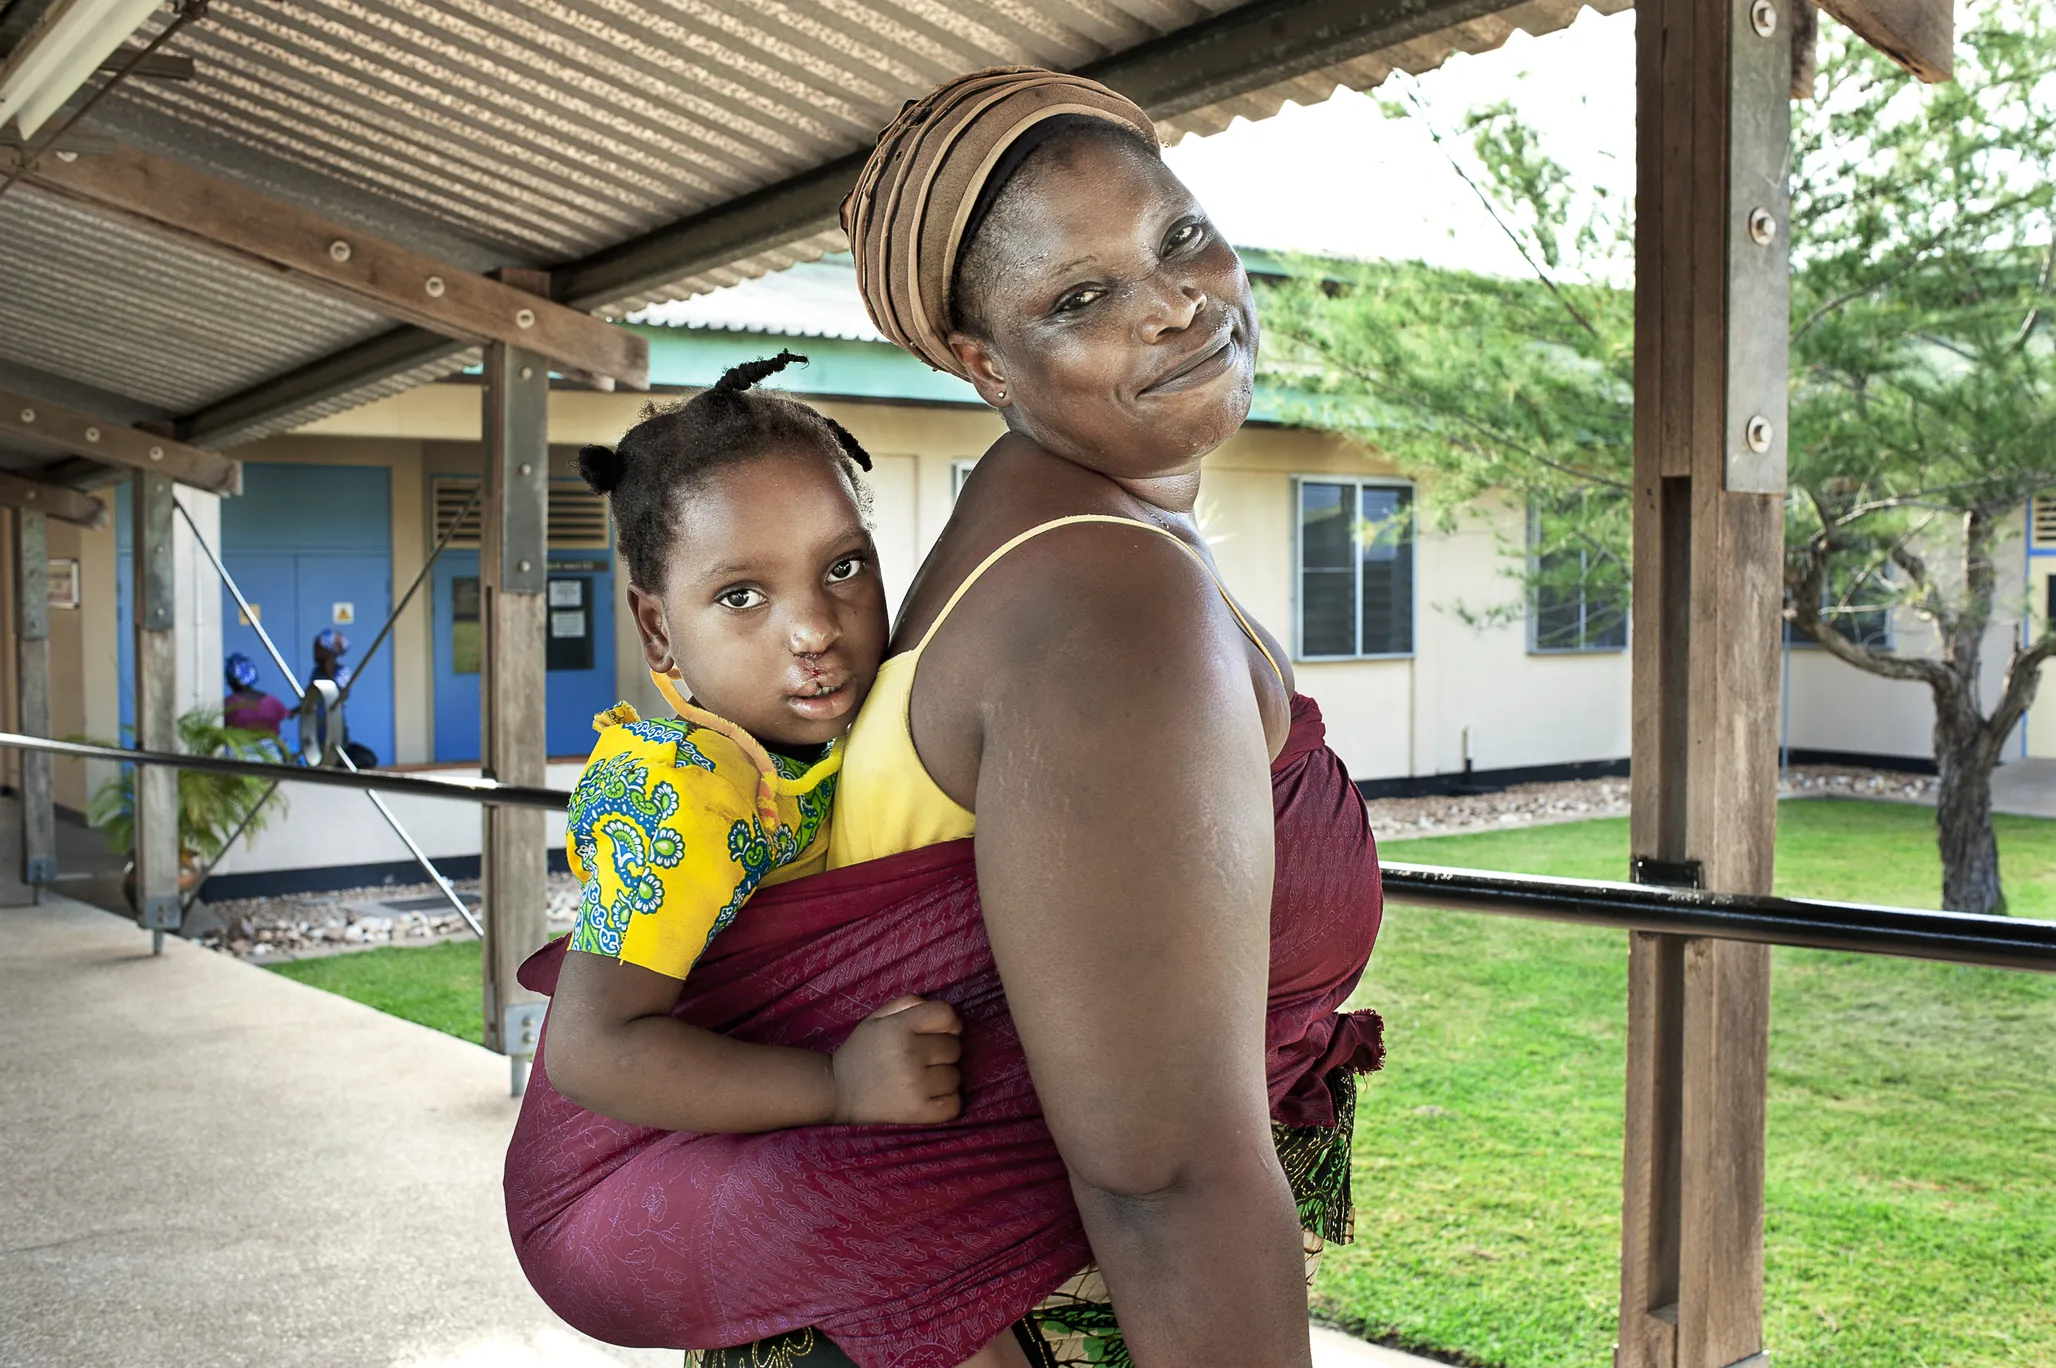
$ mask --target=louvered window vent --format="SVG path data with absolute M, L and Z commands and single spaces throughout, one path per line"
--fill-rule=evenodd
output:
M 610 545 L 606 501 L 575 479 L 552 479 L 549 483 L 547 543 L 550 550 L 605 549 Z M 444 476 L 433 479 L 432 490 L 435 536 L 439 539 L 463 510 L 480 484 L 476 476 Z M 480 545 L 482 502 L 468 511 L 450 543 L 453 548 L 475 548 Z

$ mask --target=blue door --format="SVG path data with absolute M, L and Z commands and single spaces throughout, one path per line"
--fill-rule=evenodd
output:
M 538 645 L 546 659 L 546 748 L 552 757 L 584 757 L 592 748 L 591 717 L 616 702 L 613 649 L 614 617 L 612 560 L 605 552 L 552 553 L 548 578 L 544 638 Z M 443 762 L 476 762 L 480 752 L 479 690 L 480 616 L 478 552 L 448 550 L 438 560 L 433 577 L 436 760 Z
M 356 665 L 385 619 L 391 601 L 389 472 L 379 467 L 245 463 L 243 495 L 221 502 L 221 558 L 296 676 L 304 684 L 313 666 L 312 640 L 321 629 L 334 626 L 351 644 L 344 663 Z M 389 641 L 351 692 L 345 715 L 352 739 L 369 746 L 383 764 L 394 758 L 394 695 Z M 123 727 L 133 725 L 133 667 L 130 486 L 124 482 L 116 491 L 117 549 L 117 629 Z M 240 651 L 259 666 L 259 688 L 294 706 L 298 698 L 223 585 L 221 592 L 224 655 Z M 212 686 L 226 690 L 218 676 Z

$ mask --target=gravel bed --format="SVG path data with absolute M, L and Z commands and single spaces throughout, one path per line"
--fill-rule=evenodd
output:
M 231 900 L 205 905 L 224 925 L 199 937 L 201 944 L 259 962 L 331 954 L 387 945 L 423 945 L 472 933 L 430 884 L 377 886 L 274 898 Z M 1630 787 L 1625 777 L 1515 785 L 1492 792 L 1369 800 L 1367 806 L 1374 832 L 1386 839 L 1453 834 L 1627 815 Z M 1933 803 L 1937 781 L 1934 776 L 1835 766 L 1794 766 L 1781 777 L 1782 797 L 1847 797 Z M 574 922 L 579 889 L 567 873 L 548 876 L 548 925 L 552 934 L 568 931 Z M 476 906 L 478 881 L 460 880 L 454 886 Z
M 229 900 L 204 904 L 223 926 L 199 936 L 200 943 L 236 956 L 257 961 L 292 959 L 391 945 L 425 945 L 443 939 L 472 937 L 472 932 L 432 884 L 392 884 L 278 897 Z M 553 873 L 548 877 L 546 913 L 551 934 L 568 931 L 574 922 L 579 888 L 568 874 Z M 453 880 L 460 895 L 475 909 L 478 901 L 478 880 Z
M 1620 777 L 1515 785 L 1494 792 L 1369 800 L 1367 806 L 1374 832 L 1391 839 L 1471 832 L 1628 814 L 1629 780 Z M 1936 776 L 1851 767 L 1807 765 L 1790 767 L 1781 777 L 1780 797 L 1848 797 L 1923 803 L 1935 802 Z

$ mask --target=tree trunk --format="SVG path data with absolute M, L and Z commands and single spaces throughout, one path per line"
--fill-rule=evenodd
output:
M 1998 756 L 1985 742 L 1979 723 L 1955 726 L 1939 717 L 1935 728 L 1935 751 L 1939 772 L 1937 819 L 1943 875 L 1942 904 L 1947 911 L 2002 915 L 2005 909 L 1991 808 L 1991 773 Z

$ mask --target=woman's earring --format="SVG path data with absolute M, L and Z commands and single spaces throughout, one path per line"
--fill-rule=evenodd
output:
M 1004 389 L 999 389 L 996 394 L 996 402 L 1002 402 L 1006 400 L 1008 391 Z

